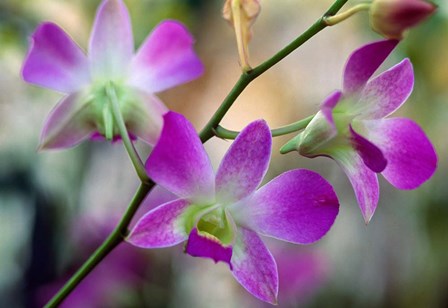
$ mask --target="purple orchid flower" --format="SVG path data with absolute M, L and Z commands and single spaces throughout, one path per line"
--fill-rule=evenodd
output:
M 127 239 L 128 242 L 138 247 L 149 248 L 169 247 L 186 241 L 185 252 L 192 256 L 212 258 L 215 262 L 222 261 L 228 264 L 236 280 L 253 295 L 266 302 L 276 303 L 278 288 L 278 275 L 275 261 L 258 234 L 272 237 L 293 243 L 308 244 L 319 240 L 331 227 L 337 215 L 339 207 L 337 197 L 329 183 L 318 174 L 307 170 L 292 170 L 279 176 L 261 188 L 257 190 L 267 170 L 270 158 L 272 140 L 269 128 L 263 120 L 253 122 L 242 131 L 234 142 L 225 156 L 215 176 L 209 159 L 199 138 L 192 125 L 180 114 L 169 112 L 164 117 L 164 124 L 160 139 L 147 161 L 146 167 L 149 175 L 155 182 L 177 196 L 176 200 L 164 204 L 150 211 L 139 220 Z
M 327 156 L 337 161 L 347 175 L 354 189 L 361 211 L 366 223 L 371 220 L 379 201 L 379 185 L 376 173 L 381 173 L 395 187 L 401 189 L 415 189 L 431 177 L 437 168 L 437 155 L 431 143 L 419 126 L 408 118 L 385 118 L 399 108 L 411 94 L 414 82 L 414 76 L 411 62 L 408 58 L 374 78 L 369 80 L 377 69 L 381 65 L 398 43 L 398 40 L 384 40 L 366 45 L 355 51 L 350 57 L 345 67 L 343 91 L 336 91 L 325 100 L 321 108 L 305 130 L 285 145 L 280 152 L 284 153 L 295 150 L 306 157 Z
M 157 26 L 135 54 L 133 37 L 129 15 L 126 7 L 121 0 L 104 0 L 99 7 L 90 39 L 88 57 L 61 28 L 52 23 L 43 23 L 36 30 L 32 36 L 31 46 L 22 70 L 23 79 L 30 83 L 52 89 L 67 94 L 52 111 L 46 120 L 41 137 L 40 148 L 50 149 L 71 147 L 88 138 L 96 139 L 100 137 L 113 140 L 120 134 L 112 116 L 111 105 L 106 94 L 106 88 L 113 86 L 118 97 L 121 112 L 130 135 L 133 139 L 137 137 L 150 144 L 154 144 L 160 134 L 163 121 L 163 114 L 167 112 L 167 107 L 153 94 L 192 80 L 203 74 L 203 66 L 192 48 L 194 40 L 185 27 L 177 21 L 164 21 Z

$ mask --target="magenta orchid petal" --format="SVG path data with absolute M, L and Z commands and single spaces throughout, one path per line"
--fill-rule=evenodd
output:
M 137 221 L 139 221 L 142 216 L 148 212 L 156 208 L 157 207 L 170 202 L 178 199 L 178 197 L 159 185 L 156 185 L 150 192 L 144 200 L 134 216 L 131 226 L 133 227 Z
M 363 216 L 366 223 L 369 223 L 376 209 L 379 198 L 379 188 L 378 177 L 371 169 L 367 167 L 358 153 L 352 149 L 343 149 L 336 151 L 332 151 L 331 157 L 337 161 L 348 177 L 353 187 L 355 194 L 357 200 Z
M 150 211 L 140 219 L 130 233 L 126 240 L 133 245 L 144 248 L 155 248 L 170 247 L 178 244 L 186 240 L 188 237 L 184 224 L 184 220 L 182 216 L 190 205 L 186 200 L 175 200 L 164 204 Z
M 129 83 L 143 91 L 147 91 L 154 93 L 188 82 L 202 75 L 204 69 L 202 64 L 193 49 L 194 39 L 185 27 L 181 23 L 174 21 L 164 21 L 157 26 L 140 48 L 132 61 L 131 68 L 132 74 L 130 77 Z
M 429 179 L 434 173 L 437 167 L 437 155 L 433 146 L 421 128 L 416 123 L 411 120 L 403 118 L 393 118 L 373 121 L 366 121 L 365 125 L 368 130 L 369 136 L 381 149 L 388 161 L 388 165 L 382 174 L 391 184 L 400 189 L 415 189 Z
M 265 121 L 259 120 L 250 124 L 240 133 L 227 152 L 221 163 L 216 176 L 216 188 L 217 200 L 224 203 L 228 203 L 237 201 L 253 193 L 259 185 L 267 171 L 270 159 L 272 140 L 271 133 Z
M 200 140 L 192 124 L 182 115 L 172 112 L 168 112 L 164 117 L 164 123 L 160 139 L 154 148 L 146 163 L 146 168 L 150 177 L 157 183 L 182 198 L 186 198 L 194 203 L 203 204 L 211 204 L 214 200 L 215 191 L 214 184 L 214 173 L 210 161 Z
M 89 67 L 88 59 L 80 48 L 61 28 L 52 23 L 42 23 L 36 30 L 32 36 L 31 46 L 22 69 L 22 73 L 24 80 L 30 83 L 65 93 L 69 93 L 77 91 L 90 82 Z
M 219 262 L 219 261 L 227 263 L 232 270 L 231 257 L 232 259 L 232 246 L 228 245 L 224 245 L 215 237 L 206 233 L 201 233 L 197 228 L 193 228 L 189 236 L 187 243 L 185 247 L 185 253 L 186 253 L 194 257 L 205 257 L 210 258 L 215 261 L 215 263 Z
M 336 106 L 340 100 L 342 96 L 342 92 L 340 91 L 335 91 L 326 98 L 321 107 L 321 111 L 332 128 L 332 131 L 336 131 L 335 123 L 334 121 L 333 114 L 333 110 Z
M 135 100 L 129 105 L 133 104 L 132 108 L 127 108 L 123 117 L 128 118 L 133 120 L 126 124 L 129 132 L 151 145 L 154 145 L 158 139 L 163 126 L 163 115 L 168 112 L 169 109 L 161 102 L 159 98 L 154 95 L 139 91 L 135 91 Z
M 88 106 L 84 93 L 79 92 L 65 97 L 56 105 L 47 117 L 41 136 L 39 149 L 52 149 L 75 146 L 84 140 L 89 138 L 95 132 L 95 127 L 88 124 L 88 111 L 86 107 Z
M 363 90 L 355 108 L 360 110 L 360 118 L 371 119 L 376 119 L 385 117 L 397 110 L 408 98 L 412 93 L 414 82 L 414 77 L 412 65 L 408 58 L 378 76 L 367 83 L 366 87 Z
M 232 273 L 235 278 L 246 290 L 259 299 L 272 304 L 277 304 L 278 286 L 278 277 L 277 266 L 274 259 L 269 251 L 258 235 L 254 232 L 244 228 L 239 228 L 235 244 L 231 261 L 233 269 Z
M 352 125 L 350 125 L 350 133 L 351 135 L 350 139 L 353 146 L 361 157 L 365 165 L 371 169 L 374 172 L 378 173 L 383 171 L 386 167 L 387 161 L 382 152 L 378 147 L 362 136 L 352 129 Z
M 132 58 L 134 50 L 133 34 L 128 11 L 122 0 L 104 0 L 98 8 L 89 44 L 89 57 L 91 65 L 92 73 L 95 78 L 103 79 L 120 78 L 127 69 L 127 67 Z
M 338 199 L 331 185 L 317 173 L 303 169 L 296 169 L 284 173 L 259 189 L 253 196 L 236 205 L 234 209 L 236 222 L 263 235 L 298 244 L 308 244 L 316 241 L 326 234 L 333 224 L 339 209 Z
M 156 185 L 151 191 L 145 199 L 142 204 L 140 208 L 145 209 L 147 212 L 165 203 L 178 199 L 175 195 L 159 185 Z
M 354 93 L 361 91 L 369 79 L 397 45 L 399 41 L 397 40 L 384 40 L 368 44 L 358 49 L 351 54 L 345 68 L 343 84 L 343 94 L 348 96 Z

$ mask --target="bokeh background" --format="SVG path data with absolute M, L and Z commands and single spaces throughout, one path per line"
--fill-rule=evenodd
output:
M 138 184 L 137 178 L 121 144 L 90 142 L 65 151 L 36 152 L 43 119 L 62 96 L 53 92 L 25 84 L 20 77 L 20 68 L 28 47 L 28 37 L 42 20 L 60 24 L 85 50 L 98 0 L 0 0 L 0 307 L 40 307 L 105 238 L 123 212 Z M 334 162 L 326 158 L 306 159 L 292 153 L 282 156 L 278 152 L 279 147 L 293 135 L 275 139 L 273 155 L 267 180 L 291 168 L 308 168 L 319 172 L 334 185 L 341 202 L 340 213 L 331 231 L 318 244 L 302 247 L 266 240 L 278 262 L 280 277 L 280 307 L 448 307 L 448 140 L 448 3 L 438 0 L 439 10 L 432 18 L 413 30 L 388 60 L 386 67 L 410 56 L 415 68 L 416 84 L 413 95 L 397 114 L 412 118 L 422 126 L 435 145 L 439 158 L 439 167 L 432 179 L 415 191 L 398 191 L 381 178 L 381 199 L 374 218 L 367 227 L 364 223 L 348 180 Z M 263 303 L 254 299 L 236 283 L 226 265 L 184 255 L 181 247 L 148 251 L 121 244 L 80 286 L 66 301 L 65 307 L 264 307 Z M 268 72 L 253 82 L 241 96 L 223 121 L 225 127 L 239 130 L 254 119 L 265 118 L 271 127 L 284 125 L 316 112 L 320 103 L 332 90 L 340 87 L 344 63 L 351 52 L 363 44 L 381 38 L 369 29 L 367 14 L 361 13 L 342 24 L 325 30 Z M 240 71 L 232 29 L 221 17 L 222 0 L 124 0 L 129 7 L 137 48 L 156 23 L 165 18 L 181 19 L 189 28 L 197 39 L 196 49 L 207 68 L 204 77 L 159 95 L 172 110 L 184 113 L 199 130 L 204 125 L 238 78 Z M 331 0 L 261 0 L 262 12 L 255 25 L 251 51 L 253 65 L 261 63 L 301 33 L 329 7 Z M 231 142 L 214 139 L 205 145 L 216 167 Z M 139 151 L 146 157 L 150 150 L 143 144 L 138 144 Z

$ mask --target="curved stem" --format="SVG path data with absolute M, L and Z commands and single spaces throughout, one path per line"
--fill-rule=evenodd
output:
M 103 243 L 78 270 L 60 290 L 45 306 L 47 308 L 57 307 L 89 273 L 119 244 L 123 241 L 128 232 L 128 227 L 139 206 L 155 184 L 152 181 L 147 183 L 142 183 L 138 189 L 122 218 L 116 227 Z
M 347 19 L 357 13 L 363 11 L 367 11 L 371 8 L 371 3 L 361 3 L 357 5 L 356 5 L 342 13 L 333 16 L 325 17 L 324 19 L 325 23 L 329 26 L 332 26 L 337 24 Z
M 214 136 L 214 133 L 222 119 L 238 97 L 242 92 L 252 81 L 289 55 L 291 53 L 322 30 L 328 26 L 325 21 L 327 17 L 335 14 L 345 5 L 348 0 L 336 0 L 323 16 L 317 20 L 314 24 L 292 42 L 278 52 L 272 57 L 256 67 L 252 70 L 243 73 L 230 92 L 223 101 L 218 109 L 201 131 L 199 135 L 202 142 L 204 143 Z
M 118 125 L 119 131 L 125 147 L 138 176 L 143 183 L 149 183 L 150 181 L 146 173 L 145 167 L 134 146 L 134 145 L 130 139 L 123 117 L 121 113 L 117 96 L 115 89 L 112 83 L 106 87 L 106 94 L 109 99 L 110 103 L 112 107 L 112 113 L 116 124 Z
M 281 136 L 295 132 L 304 129 L 309 123 L 313 119 L 314 115 L 313 115 L 291 124 L 271 130 L 272 137 L 276 137 Z M 235 139 L 240 132 L 236 131 L 229 130 L 219 125 L 214 131 L 215 136 L 219 138 L 226 139 Z
M 222 119 L 233 104 L 236 99 L 247 86 L 251 81 L 247 73 L 243 73 L 235 85 L 221 104 L 215 113 L 199 134 L 200 140 L 204 143 L 214 136 L 214 131 L 219 124 Z

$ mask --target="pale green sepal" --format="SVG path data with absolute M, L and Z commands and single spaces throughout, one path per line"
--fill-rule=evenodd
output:
M 301 134 L 299 134 L 293 138 L 286 143 L 286 144 L 281 147 L 280 152 L 281 154 L 285 154 L 294 151 L 298 151 L 298 147 L 301 141 Z
M 110 104 L 105 104 L 104 103 L 102 112 L 103 116 L 104 129 L 105 137 L 109 141 L 113 139 L 114 135 L 114 120 L 111 109 L 109 105 Z
M 301 134 L 300 143 L 297 143 L 297 148 L 300 155 L 308 157 L 313 157 L 319 154 L 324 150 L 329 147 L 335 142 L 335 138 L 338 134 L 338 128 L 335 126 L 339 125 L 339 121 L 335 118 L 338 123 L 333 124 L 326 118 L 322 111 L 319 111 L 313 119 Z

